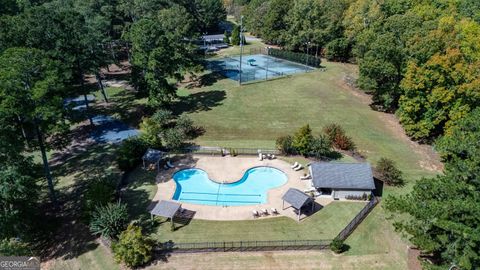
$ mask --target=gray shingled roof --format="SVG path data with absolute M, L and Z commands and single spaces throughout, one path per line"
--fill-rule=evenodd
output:
M 158 162 L 165 154 L 166 153 L 155 149 L 149 148 L 143 156 L 142 158 L 145 162 L 146 161 L 154 163 Z
M 151 214 L 168 218 L 173 218 L 174 216 L 181 207 L 181 204 L 176 202 L 170 201 L 166 201 L 162 200 L 156 204 L 154 208 L 150 211 Z
M 329 188 L 350 189 L 373 190 L 375 189 L 371 166 L 367 163 L 336 163 L 318 162 L 311 165 L 312 181 L 316 189 L 317 188 Z
M 283 195 L 282 200 L 283 200 L 290 204 L 290 205 L 296 209 L 299 209 L 305 205 L 312 201 L 312 199 L 310 196 L 299 190 L 294 188 L 291 188 L 287 190 L 287 192 Z

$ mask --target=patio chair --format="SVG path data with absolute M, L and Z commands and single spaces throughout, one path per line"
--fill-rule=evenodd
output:
M 263 159 L 263 157 L 261 153 L 259 153 L 259 160 L 262 161 Z
M 165 165 L 162 167 L 166 170 L 169 170 L 171 168 L 169 166 Z
M 259 217 L 259 215 L 258 211 L 254 210 L 252 212 L 253 217 L 255 218 Z
M 296 162 L 290 167 L 293 169 L 299 165 L 301 165 L 297 162 Z
M 265 216 L 269 215 L 268 210 L 267 209 L 263 209 L 261 210 L 263 215 Z
M 167 161 L 166 165 L 171 168 L 172 168 L 176 167 L 169 161 Z
M 307 180 L 311 178 L 311 176 L 312 175 L 308 174 L 307 175 L 300 178 L 302 180 Z
M 272 214 L 277 215 L 279 214 L 276 208 L 271 208 Z
M 296 171 L 300 171 L 299 170 L 303 169 L 303 167 L 300 163 L 299 166 L 293 169 Z
M 271 159 L 276 159 L 276 157 L 273 153 L 271 156 Z

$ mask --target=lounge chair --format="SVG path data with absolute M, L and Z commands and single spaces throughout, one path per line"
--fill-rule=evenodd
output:
M 263 159 L 263 157 L 261 153 L 259 153 L 259 160 L 262 161 Z
M 276 159 L 276 157 L 273 153 L 271 156 L 271 159 Z
M 279 214 L 276 208 L 271 208 L 272 214 L 276 215 Z
M 311 178 L 311 176 L 312 175 L 308 174 L 307 175 L 300 178 L 302 180 L 307 180 Z
M 164 165 L 163 168 L 167 170 L 171 168 L 167 165 Z
M 262 211 L 262 214 L 266 216 L 269 215 L 268 211 L 269 210 L 265 209 L 260 210 Z
M 299 166 L 293 169 L 296 171 L 300 171 L 299 170 L 303 169 L 303 167 L 300 163 Z
M 296 162 L 290 167 L 293 169 L 299 165 L 301 165 L 297 162 Z
M 176 167 L 169 161 L 167 161 L 166 165 L 171 168 L 172 168 Z
M 259 215 L 258 211 L 254 210 L 252 212 L 253 217 L 255 218 L 259 217 Z

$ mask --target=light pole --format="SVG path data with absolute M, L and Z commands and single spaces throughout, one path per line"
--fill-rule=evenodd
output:
M 239 85 L 241 85 L 242 81 L 242 64 L 243 46 L 243 16 L 241 16 L 239 36 L 240 38 L 240 56 L 239 73 Z

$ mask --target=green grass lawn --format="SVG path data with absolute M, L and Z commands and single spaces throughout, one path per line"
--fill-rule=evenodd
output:
M 301 74 L 286 78 L 240 86 L 230 79 L 221 79 L 209 86 L 192 89 L 179 89 L 181 98 L 176 108 L 178 113 L 183 113 L 189 116 L 199 125 L 205 128 L 206 133 L 196 140 L 198 144 L 209 146 L 242 147 L 260 147 L 273 148 L 277 137 L 290 134 L 303 125 L 309 124 L 317 135 L 325 125 L 333 122 L 342 125 L 355 142 L 361 152 L 373 163 L 381 157 L 389 157 L 396 161 L 401 169 L 411 178 L 429 174 L 420 165 L 420 157 L 415 154 L 415 150 L 411 145 L 392 130 L 382 118 L 382 113 L 373 111 L 370 107 L 353 94 L 351 90 L 344 88 L 342 82 L 344 76 L 349 75 L 355 76 L 356 70 L 354 66 L 328 62 L 323 64 L 328 68 L 326 72 L 317 71 L 306 74 Z
M 177 224 L 178 229 L 171 231 L 169 222 L 162 223 L 152 237 L 158 241 L 191 242 L 232 241 L 251 241 L 274 240 L 309 240 L 332 239 L 338 234 L 363 207 L 366 204 L 362 202 L 333 202 L 315 214 L 299 222 L 287 217 L 280 217 L 264 219 L 241 221 L 210 221 L 193 219 L 189 224 L 184 227 L 180 224 Z

